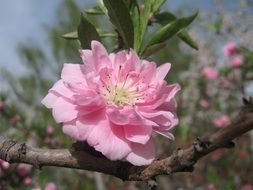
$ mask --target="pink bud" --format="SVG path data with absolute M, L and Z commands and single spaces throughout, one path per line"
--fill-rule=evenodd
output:
M 23 180 L 23 183 L 26 185 L 31 185 L 32 181 L 33 180 L 29 177 L 25 177 Z
M 208 108 L 210 105 L 208 101 L 204 99 L 201 99 L 200 102 L 200 106 L 203 108 Z
M 46 133 L 49 135 L 53 135 L 55 131 L 55 130 L 52 126 L 48 126 L 46 130 Z
M 49 137 L 45 137 L 44 140 L 45 145 L 46 144 L 50 144 L 51 143 L 51 139 Z
M 47 183 L 44 190 L 56 190 L 57 188 L 55 184 L 56 183 L 50 182 L 48 183 Z
M 231 66 L 235 68 L 241 66 L 243 64 L 244 60 L 243 56 L 241 55 L 237 55 L 233 56 L 230 62 Z
M 18 175 L 23 177 L 27 175 L 28 175 L 31 170 L 32 166 L 30 165 L 21 163 L 21 164 L 18 165 L 17 169 L 17 173 Z
M 215 118 L 213 121 L 214 126 L 220 128 L 226 127 L 229 123 L 230 125 L 230 120 L 228 116 L 226 115 L 222 115 L 222 116 Z
M 244 185 L 241 189 L 242 190 L 253 190 L 253 186 L 249 184 Z
M 10 163 L 7 162 L 3 160 L 2 159 L 0 163 L 2 167 L 2 168 L 6 170 L 10 168 Z
M 206 79 L 213 80 L 217 79 L 218 73 L 216 69 L 211 67 L 205 67 L 203 70 L 203 75 L 204 75 Z
M 234 54 L 235 53 L 237 48 L 235 43 L 233 42 L 228 42 L 225 46 L 223 50 L 223 54 L 226 56 L 230 56 Z
M 2 101 L 0 101 L 0 110 L 5 108 L 5 103 Z

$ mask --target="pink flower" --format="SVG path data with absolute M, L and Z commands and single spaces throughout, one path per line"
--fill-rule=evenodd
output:
M 230 62 L 231 66 L 235 68 L 236 67 L 238 67 L 242 65 L 244 61 L 244 59 L 242 55 L 236 55 L 234 56 L 233 56 Z
M 213 121 L 214 126 L 219 127 L 217 128 L 222 128 L 228 126 L 226 125 L 230 124 L 230 120 L 228 116 L 226 115 L 222 115 L 222 116 L 215 118 Z
M 5 108 L 5 103 L 2 101 L 0 101 L 0 110 Z
M 32 181 L 33 180 L 29 177 L 25 177 L 23 180 L 23 183 L 26 185 L 31 185 Z
M 180 86 L 176 84 L 167 85 L 164 79 L 171 66 L 169 63 L 163 64 L 157 68 L 155 63 L 139 59 L 138 55 L 132 50 L 108 54 L 104 47 L 98 41 L 92 41 L 91 46 L 93 50 L 81 50 L 81 56 L 84 64 L 64 64 L 60 80 L 50 89 L 48 95 L 41 101 L 45 106 L 52 109 L 53 115 L 55 119 L 58 123 L 63 123 L 63 132 L 72 138 L 79 141 L 85 141 L 108 158 L 112 160 L 126 159 L 133 164 L 138 165 L 145 165 L 151 163 L 155 157 L 155 149 L 153 140 L 151 136 L 153 131 L 159 133 L 173 140 L 173 136 L 168 130 L 174 127 L 178 122 L 176 111 L 177 105 L 175 99 L 175 94 L 180 90 Z
M 52 126 L 48 126 L 46 130 L 46 133 L 49 135 L 53 135 L 55 131 L 55 130 Z
M 244 185 L 241 189 L 242 190 L 253 190 L 253 185 L 249 184 Z
M 8 170 L 10 167 L 10 163 L 7 162 L 3 160 L 0 160 L 0 164 L 3 169 Z
M 208 66 L 207 68 L 206 66 L 203 70 L 203 75 L 204 75 L 206 79 L 210 80 L 214 80 L 217 79 L 218 73 L 216 69 Z
M 30 165 L 21 163 L 21 165 L 20 163 L 17 167 L 17 173 L 18 175 L 23 177 L 29 174 L 31 170 L 32 166 Z
M 56 190 L 57 188 L 55 184 L 51 182 L 49 183 L 47 183 L 44 190 Z
M 235 43 L 233 42 L 228 42 L 225 46 L 223 50 L 223 54 L 226 56 L 232 56 L 236 51 L 237 47 Z
M 200 102 L 200 106 L 203 108 L 207 108 L 211 105 L 210 104 L 207 100 L 203 99 L 201 99 Z

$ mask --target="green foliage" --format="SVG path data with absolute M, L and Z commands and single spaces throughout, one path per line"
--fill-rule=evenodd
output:
M 169 39 L 175 35 L 180 31 L 186 27 L 197 17 L 198 13 L 196 13 L 188 17 L 183 17 L 171 22 L 167 24 L 157 31 L 152 35 L 151 36 L 149 41 L 146 47 L 143 51 L 142 54 L 144 54 L 147 49 L 156 44 L 164 42 Z
M 127 49 L 132 48 L 134 43 L 134 32 L 133 25 L 131 17 L 129 13 L 129 9 L 128 8 L 123 0 L 104 0 L 104 4 L 108 11 L 108 14 L 112 23 L 113 23 L 123 40 L 124 44 L 123 47 Z
M 78 37 L 81 44 L 81 47 L 84 49 L 90 49 L 91 41 L 93 40 L 100 41 L 100 39 L 99 35 L 96 30 L 96 29 L 87 18 L 84 14 L 81 14 L 80 25 L 79 23 L 78 30 Z

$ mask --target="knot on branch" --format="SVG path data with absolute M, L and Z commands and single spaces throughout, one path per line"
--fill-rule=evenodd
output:
M 2 144 L 1 148 L 0 149 L 0 158 L 7 161 L 10 161 L 9 156 L 9 152 L 13 146 L 15 146 L 17 143 L 17 141 L 13 140 L 6 139 Z
M 198 136 L 194 142 L 193 141 L 194 150 L 198 153 L 199 153 L 203 152 L 211 146 L 211 142 L 210 142 L 206 140 L 204 140 L 199 137 Z
M 18 143 L 16 140 L 12 140 L 1 137 L 1 139 L 0 139 L 2 143 L 0 144 L 2 144 L 0 148 L 0 158 L 9 162 L 14 159 L 18 159 L 22 157 L 21 156 L 26 154 L 26 148 L 27 150 L 26 144 L 23 143 L 23 144 Z

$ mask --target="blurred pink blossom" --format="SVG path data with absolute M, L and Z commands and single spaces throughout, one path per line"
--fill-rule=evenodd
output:
M 223 49 L 223 54 L 226 56 L 232 56 L 236 51 L 237 47 L 235 43 L 233 42 L 228 42 Z
M 242 190 L 253 190 L 253 185 L 249 184 L 244 185 L 241 189 Z
M 10 168 L 10 163 L 7 162 L 3 160 L 0 160 L 0 166 L 4 169 L 6 170 Z
M 92 41 L 90 50 L 85 49 L 80 51 L 84 64 L 64 64 L 60 80 L 50 89 L 48 95 L 41 101 L 45 106 L 52 109 L 53 115 L 55 119 L 58 123 L 63 123 L 63 132 L 72 138 L 79 141 L 87 141 L 89 145 L 93 147 L 111 160 L 116 160 L 125 159 L 135 165 L 145 165 L 151 163 L 155 157 L 155 149 L 152 136 L 152 132 L 157 132 L 173 140 L 173 135 L 168 131 L 178 124 L 178 118 L 176 114 L 176 105 L 175 95 L 180 89 L 179 84 L 172 84 L 168 85 L 164 79 L 170 69 L 171 64 L 167 63 L 157 67 L 156 63 L 140 59 L 134 50 L 124 51 L 108 54 L 103 45 L 96 41 Z
M 56 190 L 57 188 L 55 184 L 56 183 L 50 182 L 48 183 L 47 183 L 44 190 Z
M 217 79 L 218 75 L 218 71 L 214 68 L 209 66 L 205 67 L 203 70 L 203 72 L 202 72 L 206 79 L 213 80 Z
M 203 108 L 207 108 L 211 105 L 210 104 L 207 100 L 203 99 L 201 99 L 200 102 L 200 106 Z
M 18 165 L 17 168 L 17 173 L 18 175 L 23 177 L 29 174 L 32 168 L 32 166 L 27 164 L 22 163 Z
M 226 127 L 229 123 L 230 125 L 230 120 L 228 116 L 227 115 L 224 115 L 220 116 L 214 119 L 213 122 L 214 126 L 220 128 Z
M 2 101 L 0 101 L 0 110 L 5 108 L 5 103 Z
M 23 183 L 26 185 L 31 185 L 32 183 L 32 179 L 30 177 L 26 177 L 23 179 Z
M 230 62 L 231 66 L 235 68 L 240 66 L 244 63 L 244 59 L 242 55 L 236 55 L 234 56 L 233 56 Z
M 53 135 L 55 131 L 55 128 L 51 127 L 53 126 L 48 126 L 46 130 L 46 133 L 49 135 Z

